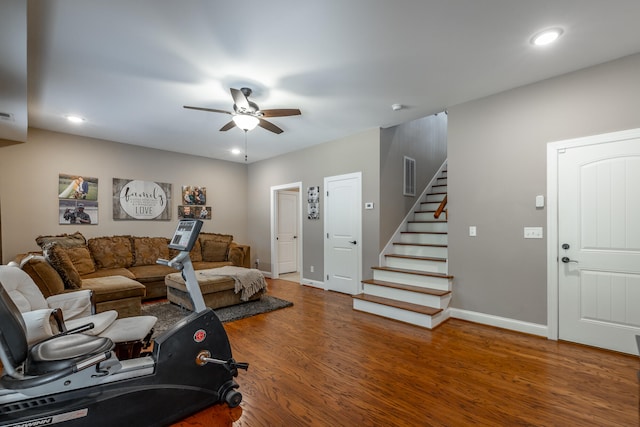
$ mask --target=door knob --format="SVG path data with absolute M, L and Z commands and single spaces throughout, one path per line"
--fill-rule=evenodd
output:
M 357 242 L 355 239 L 354 241 L 350 241 L 349 243 L 354 244 L 354 245 L 358 243 Z
M 578 263 L 578 261 L 576 260 L 572 260 L 568 257 L 564 256 L 566 257 L 562 257 L 561 260 L 564 263 L 568 263 L 572 262 L 574 263 Z

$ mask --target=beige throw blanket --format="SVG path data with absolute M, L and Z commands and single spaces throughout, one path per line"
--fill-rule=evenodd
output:
M 241 292 L 241 301 L 247 301 L 253 295 L 261 290 L 266 288 L 267 284 L 263 275 L 259 270 L 233 266 L 226 266 L 218 268 L 198 271 L 198 273 L 208 276 L 227 276 L 232 277 L 235 281 L 235 293 Z

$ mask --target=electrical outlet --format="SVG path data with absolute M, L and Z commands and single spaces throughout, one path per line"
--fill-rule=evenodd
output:
M 473 237 L 477 236 L 477 230 L 476 226 L 470 226 L 469 229 L 469 236 Z

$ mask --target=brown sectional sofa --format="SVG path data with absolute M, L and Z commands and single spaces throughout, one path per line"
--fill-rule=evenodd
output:
M 171 259 L 178 253 L 168 248 L 169 239 L 162 237 L 111 236 L 86 239 L 80 232 L 55 236 L 40 236 L 35 240 L 42 249 L 42 253 L 19 255 L 16 261 L 33 279 L 46 297 L 75 289 L 93 289 L 97 313 L 115 308 L 122 317 L 139 315 L 141 300 L 166 297 L 165 276 L 177 270 L 155 263 L 158 258 Z M 231 265 L 250 268 L 250 246 L 233 243 L 233 236 L 221 234 L 202 232 L 190 254 L 194 269 L 199 270 Z

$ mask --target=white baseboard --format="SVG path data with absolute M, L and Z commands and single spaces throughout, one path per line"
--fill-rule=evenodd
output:
M 272 278 L 272 273 L 270 272 L 268 272 L 260 270 L 264 277 L 268 278 Z
M 324 285 L 324 282 L 311 280 L 311 279 L 302 278 L 299 283 L 306 285 L 318 288 L 323 290 L 327 290 L 326 289 Z
M 518 320 L 491 315 L 453 308 L 449 308 L 451 317 L 458 319 L 470 321 L 476 323 L 488 325 L 543 337 L 548 337 L 548 329 L 547 325 L 543 325 L 520 321 Z

